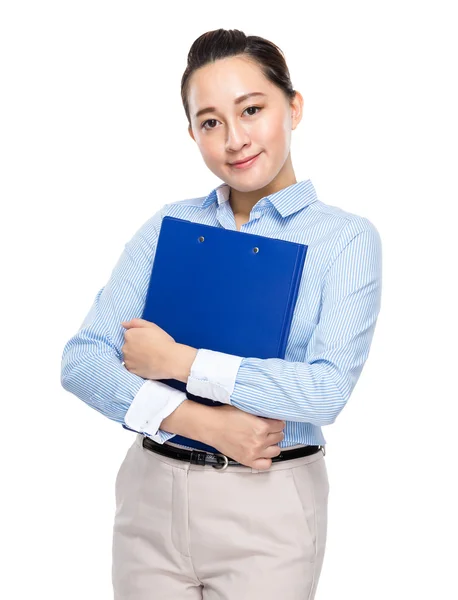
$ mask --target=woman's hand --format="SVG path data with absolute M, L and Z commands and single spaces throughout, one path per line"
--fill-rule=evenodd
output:
M 124 359 L 124 366 L 131 372 L 145 379 L 167 379 L 172 378 L 172 368 L 177 350 L 177 344 L 172 336 L 155 324 L 146 320 L 137 318 L 120 324 L 127 329 L 125 333 L 125 342 L 122 348 Z
M 284 438 L 285 421 L 277 419 L 264 418 L 250 414 L 230 405 L 208 407 L 214 411 L 213 428 L 208 428 L 209 444 L 220 452 L 244 465 L 260 470 L 267 470 L 272 466 L 272 457 L 276 457 L 282 452 L 279 444 Z

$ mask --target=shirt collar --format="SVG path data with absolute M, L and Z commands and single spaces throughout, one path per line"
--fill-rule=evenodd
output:
M 263 204 L 262 201 L 269 202 L 273 205 L 283 218 L 288 216 L 315 202 L 318 199 L 313 185 L 310 179 L 306 179 L 298 182 L 260 199 L 258 203 Z M 206 208 L 216 201 L 220 206 L 229 200 L 229 196 L 230 188 L 228 184 L 222 183 L 211 191 L 205 198 L 201 204 L 201 208 Z

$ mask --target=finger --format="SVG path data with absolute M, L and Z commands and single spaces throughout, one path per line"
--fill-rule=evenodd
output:
M 283 440 L 285 436 L 284 431 L 279 432 L 269 433 L 266 440 L 268 445 L 272 445 L 277 444 Z
M 120 323 L 123 327 L 127 327 L 131 328 L 136 327 L 149 327 L 154 326 L 156 325 L 151 322 L 143 319 L 135 318 L 131 320 Z
M 282 449 L 277 445 L 271 445 L 264 448 L 260 453 L 260 457 L 258 458 L 269 458 L 269 459 L 277 456 L 281 453 Z
M 268 426 L 267 430 L 269 433 L 273 433 L 281 431 L 285 428 L 286 424 L 286 422 L 281 420 L 273 419 L 268 419 L 267 424 L 268 422 Z
M 251 466 L 256 469 L 259 470 L 267 470 L 271 467 L 272 463 L 272 460 L 267 458 L 259 458 L 254 460 Z

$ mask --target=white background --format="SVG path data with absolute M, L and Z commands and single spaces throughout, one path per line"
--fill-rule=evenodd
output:
M 452 17 L 452 2 L 360 1 L 266 3 L 260 2 L 193 2 L 189 4 L 99 1 L 23 2 L 3 1 L 0 11 L 0 79 L 2 338 L 1 533 L 2 571 L 0 595 L 9 600 L 42 597 L 50 599 L 111 599 L 111 546 L 115 476 L 134 435 L 92 409 L 60 386 L 60 362 L 64 344 L 78 329 L 100 288 L 105 284 L 128 238 L 165 203 L 208 194 L 219 182 L 207 168 L 189 135 L 180 96 L 180 82 L 190 44 L 205 31 L 222 27 L 269 38 L 284 51 L 294 85 L 305 97 L 304 118 L 293 135 L 292 157 L 297 179 L 311 178 L 321 201 L 370 218 L 379 230 L 383 244 L 382 307 L 368 361 L 347 406 L 333 425 L 324 428 L 330 484 L 328 542 L 316 600 L 448 599 L 457 598 L 456 440 L 457 368 L 457 212 L 457 22 Z

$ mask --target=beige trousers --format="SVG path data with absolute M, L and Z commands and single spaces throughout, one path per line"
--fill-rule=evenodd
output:
M 329 487 L 324 454 L 320 451 L 313 455 L 273 464 L 267 472 L 236 465 L 219 471 L 210 465 L 195 465 L 156 454 L 142 447 L 142 435 L 138 434 L 120 466 L 115 482 L 116 510 L 113 529 L 112 580 L 115 600 L 280 600 L 312 600 L 315 595 L 325 552 Z

